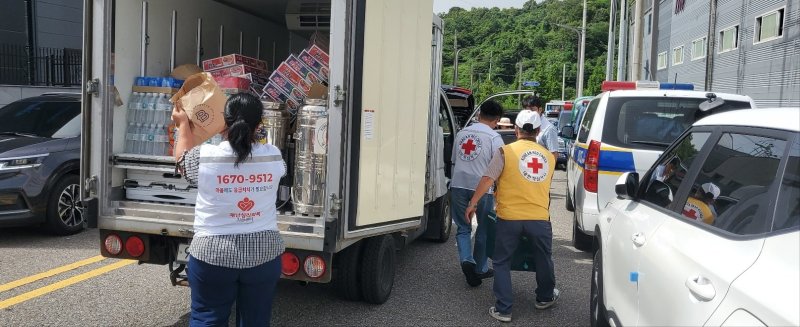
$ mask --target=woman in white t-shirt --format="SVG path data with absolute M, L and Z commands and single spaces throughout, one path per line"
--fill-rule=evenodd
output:
M 286 167 L 279 150 L 274 145 L 256 143 L 255 132 L 261 120 L 263 105 L 257 97 L 243 93 L 230 96 L 225 106 L 224 117 L 226 128 L 223 132 L 224 141 L 218 145 L 194 145 L 187 113 L 176 106 L 172 117 L 179 130 L 175 150 L 178 167 L 188 181 L 198 187 L 194 225 L 195 232 L 189 251 L 188 277 L 191 290 L 191 313 L 190 326 L 227 325 L 233 303 L 237 304 L 236 321 L 239 326 L 269 326 L 275 288 L 281 272 L 280 256 L 284 250 L 284 243 L 277 229 L 276 202 L 279 179 L 286 174 Z

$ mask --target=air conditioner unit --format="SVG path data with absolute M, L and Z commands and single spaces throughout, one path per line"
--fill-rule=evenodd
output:
M 292 0 L 287 4 L 286 15 L 286 22 L 288 30 L 328 30 L 330 27 L 331 4 L 329 0 Z

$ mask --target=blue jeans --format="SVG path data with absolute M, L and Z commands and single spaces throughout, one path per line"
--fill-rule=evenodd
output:
M 189 256 L 188 275 L 191 292 L 191 311 L 190 326 L 227 326 L 232 306 L 236 302 L 236 316 L 237 326 L 269 326 L 271 318 L 272 304 L 278 279 L 281 273 L 281 263 L 280 256 L 259 266 L 243 269 L 235 269 L 212 265 Z
M 451 210 L 452 220 L 457 224 L 457 231 L 456 238 L 460 263 L 471 262 L 476 264 L 476 273 L 485 273 L 488 269 L 488 259 L 486 253 L 487 226 L 486 221 L 494 209 L 494 197 L 490 194 L 486 194 L 479 200 L 476 213 L 478 224 L 475 235 L 474 252 L 473 250 L 471 236 L 472 228 L 471 224 L 467 223 L 465 216 L 466 209 L 475 191 L 465 189 L 455 188 L 450 188 L 451 204 Z
M 537 288 L 535 292 L 537 301 L 551 301 L 554 295 L 555 281 L 554 267 L 552 259 L 552 227 L 550 221 L 522 220 L 504 220 L 498 216 L 496 227 L 496 234 L 493 264 L 495 271 L 493 288 L 496 299 L 495 307 L 499 313 L 510 314 L 513 304 L 513 296 L 511 278 L 511 263 L 513 255 L 519 243 L 521 235 L 525 235 L 531 243 L 533 250 Z

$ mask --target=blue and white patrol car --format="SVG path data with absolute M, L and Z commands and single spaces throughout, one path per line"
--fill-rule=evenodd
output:
M 713 113 L 739 109 L 755 108 L 755 103 L 750 97 L 741 95 L 695 91 L 692 84 L 645 82 L 617 82 L 605 81 L 602 88 L 603 93 L 592 99 L 577 129 L 566 127 L 562 130 L 562 136 L 575 140 L 567 167 L 567 187 L 566 208 L 574 212 L 573 231 L 573 244 L 578 250 L 591 251 L 599 212 L 615 198 L 615 185 L 619 176 L 625 172 L 637 172 L 642 176 L 666 148 L 697 120 Z

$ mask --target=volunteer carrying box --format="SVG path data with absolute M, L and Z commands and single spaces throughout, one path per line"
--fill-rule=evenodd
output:
M 207 73 L 198 73 L 187 78 L 180 90 L 169 100 L 187 113 L 190 121 L 190 125 L 194 139 L 194 144 L 202 144 L 207 140 L 223 131 L 225 125 L 223 113 L 227 98 L 212 76 Z
M 249 57 L 243 56 L 239 54 L 231 54 L 202 61 L 203 70 L 209 71 L 236 65 L 243 65 L 262 70 L 267 70 L 267 62 L 265 61 Z

